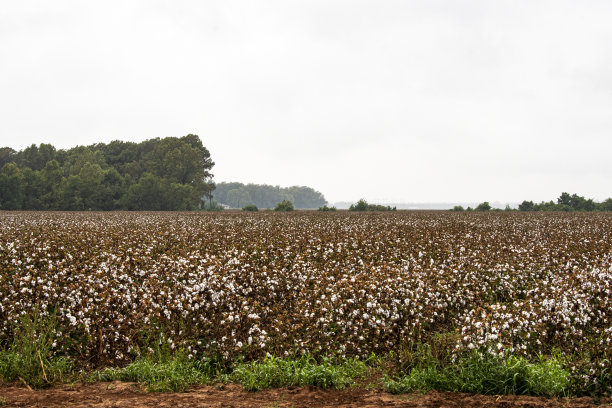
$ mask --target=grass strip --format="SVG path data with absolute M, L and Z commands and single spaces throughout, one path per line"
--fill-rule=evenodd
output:
M 248 391 L 255 391 L 268 388 L 311 385 L 326 389 L 328 388 L 341 389 L 354 383 L 354 379 L 364 375 L 368 368 L 365 362 L 354 359 L 349 359 L 335 365 L 331 358 L 323 358 L 319 363 L 309 355 L 305 355 L 295 360 L 286 360 L 270 356 L 266 357 L 263 361 L 255 361 L 238 365 L 229 378 L 239 383 Z
M 533 364 L 523 358 L 510 355 L 503 357 L 474 352 L 459 359 L 454 365 L 442 366 L 434 363 L 424 366 L 412 368 L 407 375 L 396 378 L 385 377 L 384 382 L 384 387 L 386 391 L 396 394 L 432 390 L 473 393 L 491 395 L 505 395 L 510 394 L 555 397 L 569 394 L 570 378 L 569 372 L 565 370 L 559 358 L 541 359 Z

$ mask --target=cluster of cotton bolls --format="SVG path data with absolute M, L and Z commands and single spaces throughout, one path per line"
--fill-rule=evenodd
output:
M 98 363 L 130 358 L 132 351 L 150 346 L 151 338 L 162 339 L 173 349 L 188 350 L 193 357 L 217 351 L 227 358 L 257 358 L 268 353 L 282 356 L 298 352 L 335 354 L 348 357 L 388 352 L 416 342 L 426 342 L 437 334 L 451 335 L 456 352 L 477 348 L 496 353 L 512 352 L 534 357 L 558 351 L 569 355 L 588 351 L 596 375 L 610 355 L 612 332 L 612 217 L 606 214 L 523 214 L 513 213 L 463 214 L 439 212 L 339 213 L 298 212 L 293 214 L 228 212 L 222 213 L 0 213 L 0 342 L 8 344 L 22 315 L 34 312 L 57 315 L 56 350 Z

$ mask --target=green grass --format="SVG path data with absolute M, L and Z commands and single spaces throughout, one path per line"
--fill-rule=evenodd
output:
M 73 373 L 73 363 L 68 357 L 54 356 L 52 348 L 57 322 L 54 313 L 44 318 L 40 318 L 37 310 L 31 316 L 26 314 L 20 319 L 20 324 L 16 327 L 12 344 L 8 350 L 0 351 L 0 379 L 5 382 L 19 382 L 31 388 L 40 388 L 65 381 Z
M 195 384 L 203 384 L 211 381 L 211 377 L 204 372 L 197 368 L 195 363 L 179 356 L 160 362 L 150 358 L 145 358 L 139 359 L 129 364 L 123 368 L 107 368 L 96 372 L 91 376 L 91 380 L 96 381 L 113 381 L 117 380 L 122 381 L 137 382 L 145 385 L 148 391 L 161 392 L 173 391 L 174 392 L 180 392 Z
M 295 360 L 286 360 L 274 357 L 267 357 L 262 361 L 256 361 L 238 365 L 229 378 L 234 381 L 239 382 L 247 391 L 255 391 L 268 388 L 311 385 L 323 388 L 332 388 L 339 389 L 353 384 L 354 379 L 364 375 L 368 368 L 365 362 L 353 359 L 346 360 L 339 364 L 334 364 L 331 358 L 323 358 L 319 363 L 309 356 L 305 355 Z
M 385 390 L 392 393 L 405 393 L 432 390 L 473 393 L 493 395 L 522 394 L 544 396 L 560 396 L 569 394 L 569 372 L 564 369 L 559 358 L 541 359 L 537 362 L 532 363 L 523 358 L 508 355 L 504 358 L 474 352 L 459 359 L 455 364 L 442 366 L 434 362 L 427 365 L 412 368 L 408 374 L 395 379 L 385 378 L 384 383 Z

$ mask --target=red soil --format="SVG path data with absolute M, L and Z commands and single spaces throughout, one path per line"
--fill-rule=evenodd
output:
M 140 390 L 136 385 L 130 383 L 114 382 L 108 383 L 66 385 L 39 391 L 31 391 L 26 388 L 11 386 L 0 386 L 0 406 L 7 407 L 166 407 L 176 408 L 197 407 L 294 407 L 369 407 L 493 407 L 591 407 L 596 406 L 592 398 L 588 397 L 569 399 L 551 399 L 522 396 L 491 396 L 438 392 L 430 392 L 422 394 L 393 395 L 363 388 L 327 391 L 312 387 L 289 388 L 266 390 L 258 392 L 246 392 L 238 385 L 200 386 L 183 393 L 147 393 Z M 602 398 L 600 404 L 612 406 L 612 398 Z

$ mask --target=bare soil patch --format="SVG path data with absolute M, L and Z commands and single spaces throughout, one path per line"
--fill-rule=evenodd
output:
M 566 399 L 551 399 L 523 396 L 489 396 L 440 392 L 429 392 L 425 394 L 392 395 L 375 390 L 368 390 L 361 388 L 342 390 L 324 390 L 313 387 L 274 389 L 255 392 L 245 392 L 240 385 L 199 386 L 182 393 L 144 393 L 136 384 L 119 382 L 105 383 L 66 385 L 38 391 L 31 391 L 26 388 L 11 386 L 0 386 L 0 407 L 100 407 L 104 408 L 117 407 L 169 407 L 176 408 L 199 407 L 264 407 L 268 408 L 277 407 L 340 407 L 344 408 L 355 407 L 511 407 L 537 408 L 544 407 L 595 407 L 597 402 L 605 406 L 612 406 L 612 398 L 606 398 L 596 401 L 589 397 Z

